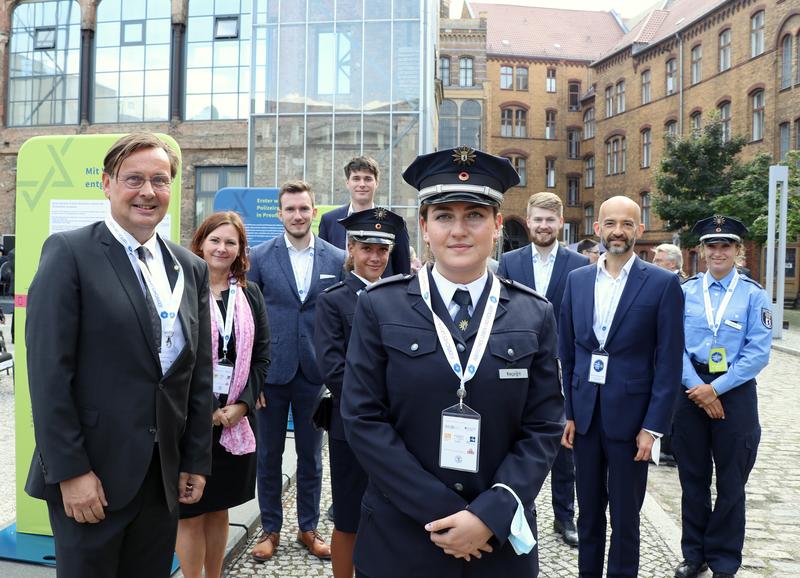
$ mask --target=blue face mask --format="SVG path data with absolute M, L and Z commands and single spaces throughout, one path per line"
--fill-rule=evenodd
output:
M 517 555 L 529 554 L 537 542 L 525 516 L 525 511 L 520 499 L 514 491 L 506 485 L 501 483 L 496 483 L 491 487 L 500 487 L 510 492 L 514 497 L 518 505 L 510 525 L 510 534 L 508 539 Z

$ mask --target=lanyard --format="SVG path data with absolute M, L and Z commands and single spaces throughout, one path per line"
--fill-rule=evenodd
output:
M 724 297 L 717 310 L 716 317 L 714 318 L 711 304 L 708 279 L 709 275 L 707 271 L 703 277 L 703 289 L 705 312 L 709 329 L 713 332 L 714 342 L 716 342 L 717 333 L 721 324 L 724 313 L 731 299 L 739 279 L 738 271 L 734 270 L 734 274 Z
M 482 316 L 477 334 L 467 362 L 466 371 L 462 368 L 454 340 L 446 325 L 433 311 L 427 267 L 423 267 L 418 273 L 418 277 L 423 300 L 431 311 L 439 342 L 451 368 L 459 380 L 459 388 L 457 392 L 459 399 L 459 409 L 463 409 L 463 399 L 466 394 L 465 385 L 476 373 L 486 348 L 493 325 L 500 294 L 500 282 L 496 276 L 492 276 L 492 284 L 487 302 Z
M 167 348 L 171 348 L 177 314 L 184 290 L 184 272 L 171 250 L 167 246 L 178 273 L 178 278 L 174 289 L 168 299 L 157 287 L 147 266 L 142 267 L 131 241 L 131 237 L 124 232 L 113 219 L 109 218 L 105 222 L 114 237 L 126 248 L 129 258 L 141 275 L 150 293 L 161 322 L 162 332 Z
M 229 293 L 227 300 L 226 313 L 224 320 L 223 319 L 219 304 L 214 298 L 214 312 L 216 316 L 218 330 L 223 340 L 223 360 L 227 360 L 228 345 L 232 334 L 232 329 L 235 307 L 235 299 L 238 287 L 234 278 L 231 277 Z
M 612 320 L 613 314 L 616 310 L 614 303 L 620 288 L 622 285 L 621 276 L 612 281 L 614 286 L 609 298 L 604 305 L 598 308 L 597 313 L 597 317 L 601 322 L 600 328 L 601 332 L 600 336 L 598 336 L 599 350 L 603 351 L 610 328 L 610 324 Z M 603 273 L 598 272 L 598 276 Z M 597 302 L 597 294 L 596 299 Z

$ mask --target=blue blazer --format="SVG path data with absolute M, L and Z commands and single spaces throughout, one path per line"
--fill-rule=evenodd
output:
M 589 259 L 586 257 L 559 245 L 557 251 L 554 267 L 545 297 L 552 303 L 557 322 L 559 317 L 562 299 L 566 284 L 567 275 L 575 269 L 589 264 Z M 532 244 L 528 245 L 502 255 L 498 269 L 498 275 L 516 281 L 536 290 L 532 261 Z
M 559 354 L 562 365 L 566 418 L 575 421 L 577 434 L 585 435 L 590 426 L 598 394 L 600 398 L 603 431 L 608 438 L 616 440 L 633 440 L 642 428 L 661 433 L 669 433 L 673 403 L 680 386 L 684 338 L 683 325 L 683 298 L 678 276 L 641 260 L 636 257 L 611 325 L 605 347 L 609 355 L 606 383 L 599 386 L 588 381 L 591 353 L 599 347 L 593 328 L 596 265 L 580 268 L 569 274 L 561 308 L 559 328 Z
M 250 257 L 251 266 L 247 277 L 258 285 L 263 293 L 267 311 L 272 357 L 267 378 L 267 383 L 280 385 L 292 381 L 300 365 L 309 381 L 322 384 L 323 379 L 318 370 L 314 347 L 315 306 L 320 293 L 343 278 L 344 252 L 321 239 L 316 238 L 311 282 L 308 295 L 302 303 L 299 297 L 284 235 L 275 238 L 260 244 L 251 250 Z
M 349 203 L 323 214 L 321 218 L 319 228 L 319 237 L 331 244 L 346 251 L 347 243 L 346 230 L 337 220 L 347 217 Z M 397 236 L 387 267 L 381 278 L 387 278 L 396 274 L 410 274 L 410 242 L 407 229 L 405 227 Z

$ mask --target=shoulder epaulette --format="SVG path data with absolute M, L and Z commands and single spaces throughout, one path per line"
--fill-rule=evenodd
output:
M 330 292 L 340 287 L 346 286 L 345 285 L 344 281 L 339 281 L 339 282 L 325 289 L 323 292 L 326 293 Z
M 763 289 L 763 286 L 762 286 L 756 281 L 749 277 L 745 275 L 740 275 L 740 279 L 751 283 L 760 289 Z
M 369 287 L 364 290 L 371 291 L 379 287 L 394 283 L 401 281 L 407 281 L 413 278 L 413 275 L 409 274 L 398 274 L 381 279 Z
M 498 279 L 503 283 L 509 287 L 512 287 L 532 295 L 538 298 L 543 301 L 547 302 L 546 296 L 545 297 L 529 287 L 523 284 L 516 281 L 504 278 L 498 275 Z
M 700 278 L 700 274 L 698 273 L 684 280 L 683 283 L 687 283 L 694 280 L 699 280 Z

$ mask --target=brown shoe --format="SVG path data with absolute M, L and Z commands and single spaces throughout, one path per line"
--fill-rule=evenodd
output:
M 317 530 L 311 530 L 305 532 L 299 531 L 297 538 L 298 542 L 302 543 L 309 551 L 314 556 L 324 559 L 331 559 L 331 551 L 330 547 L 321 536 Z
M 252 551 L 251 556 L 254 561 L 260 563 L 264 563 L 272 557 L 280 542 L 280 534 L 276 532 L 270 532 L 261 536 L 258 541 L 257 544 Z

